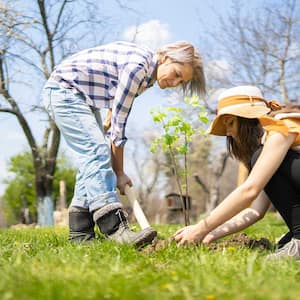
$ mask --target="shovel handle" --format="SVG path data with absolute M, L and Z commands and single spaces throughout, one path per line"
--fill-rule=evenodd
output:
M 141 228 L 144 229 L 150 227 L 150 225 L 137 199 L 134 191 L 133 188 L 128 185 L 126 185 L 125 188 L 125 194 L 127 197 L 129 201 L 131 206 L 132 206 L 134 215 Z

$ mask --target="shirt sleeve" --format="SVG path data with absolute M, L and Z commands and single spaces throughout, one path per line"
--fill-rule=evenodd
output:
M 261 124 L 263 127 L 268 133 L 269 134 L 272 132 L 279 132 L 286 136 L 287 136 L 289 132 L 289 128 L 288 127 L 283 120 L 277 120 L 273 118 L 269 117 L 262 117 L 259 119 Z
M 259 119 L 263 127 L 268 133 L 268 135 L 273 133 L 271 132 L 279 132 L 286 136 L 290 133 L 295 133 L 299 139 L 300 133 L 299 119 L 297 120 L 291 118 L 283 119 L 278 120 L 273 118 L 267 117 L 263 117 Z
M 111 140 L 117 147 L 122 146 L 126 143 L 127 139 L 125 135 L 125 129 L 128 117 L 131 110 L 134 99 L 136 96 L 139 88 L 146 75 L 146 70 L 142 64 L 128 64 L 120 71 L 119 78 L 119 82 L 116 90 L 115 97 L 112 109 L 112 117 Z

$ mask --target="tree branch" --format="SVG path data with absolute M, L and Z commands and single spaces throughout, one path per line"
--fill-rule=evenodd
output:
M 203 182 L 199 175 L 195 174 L 194 173 L 194 178 L 199 185 L 201 186 L 205 193 L 209 195 L 210 193 L 208 186 L 204 183 L 204 180 Z

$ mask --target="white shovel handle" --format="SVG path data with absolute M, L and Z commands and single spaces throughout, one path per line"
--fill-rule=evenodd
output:
M 138 202 L 134 191 L 133 188 L 128 185 L 126 185 L 125 188 L 125 194 L 127 197 L 133 209 L 134 216 L 136 217 L 137 221 L 142 229 L 144 229 L 150 227 L 150 225 L 139 203 Z

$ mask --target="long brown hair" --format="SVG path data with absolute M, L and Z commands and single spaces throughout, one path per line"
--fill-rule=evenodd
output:
M 258 119 L 250 119 L 237 116 L 238 124 L 238 141 L 236 141 L 231 137 L 227 136 L 227 147 L 229 154 L 244 163 L 247 168 L 250 169 L 250 163 L 253 153 L 258 149 L 261 144 L 261 138 L 263 135 L 264 131 Z M 269 117 L 273 117 L 280 113 L 285 113 L 300 112 L 300 105 L 296 104 L 287 104 L 279 109 L 273 110 L 268 114 Z
M 250 168 L 250 164 L 251 158 L 254 153 L 259 147 L 261 143 L 261 138 L 264 132 L 262 127 L 260 124 L 258 119 L 250 119 L 237 116 L 238 124 L 238 140 L 235 140 L 230 136 L 227 137 L 227 147 L 229 154 L 244 163 L 247 168 Z

